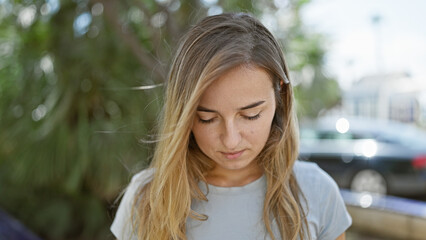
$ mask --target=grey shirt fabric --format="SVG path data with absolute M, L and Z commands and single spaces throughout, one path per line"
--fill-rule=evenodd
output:
M 188 239 L 201 240 L 217 239 L 224 240 L 230 239 L 235 240 L 242 239 L 247 240 L 270 239 L 262 219 L 263 206 L 266 189 L 266 180 L 264 176 L 242 187 L 220 187 L 208 185 L 207 201 L 193 201 L 191 208 L 197 212 L 208 216 L 207 221 L 200 221 L 188 218 L 186 231 Z M 296 161 L 294 168 L 295 175 L 301 190 L 308 202 L 303 205 L 307 212 L 307 217 L 311 239 L 331 240 L 335 239 L 345 231 L 351 224 L 351 218 L 346 209 L 336 184 L 330 176 L 313 163 Z M 118 240 L 133 240 L 137 239 L 131 228 L 130 218 L 133 199 L 138 188 L 151 180 L 153 169 L 142 171 L 134 176 L 126 191 L 116 214 L 111 230 Z M 280 234 L 276 224 L 272 222 L 273 233 L 279 240 Z M 200 188 L 207 193 L 206 184 L 200 183 Z

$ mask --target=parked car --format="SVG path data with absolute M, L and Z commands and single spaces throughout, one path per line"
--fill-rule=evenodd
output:
M 301 139 L 299 159 L 315 162 L 333 177 L 339 186 L 343 188 L 348 188 L 354 191 L 365 191 L 383 194 L 388 194 L 405 196 L 426 195 L 426 132 L 416 127 L 400 123 L 386 121 L 354 118 L 335 118 L 329 117 L 320 119 L 313 124 L 302 123 L 300 133 Z

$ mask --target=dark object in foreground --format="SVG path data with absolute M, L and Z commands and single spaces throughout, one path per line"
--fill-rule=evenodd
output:
M 322 118 L 314 124 L 301 126 L 301 134 L 300 159 L 315 162 L 333 177 L 340 187 L 359 192 L 363 191 L 404 196 L 426 195 L 426 133 L 422 130 L 409 125 L 393 122 L 368 119 Z
M 9 240 L 42 240 L 33 233 L 29 230 L 17 220 L 12 217 L 5 212 L 0 209 L 0 239 Z

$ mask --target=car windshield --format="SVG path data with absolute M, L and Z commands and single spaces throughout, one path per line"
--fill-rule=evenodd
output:
M 396 126 L 392 131 L 388 131 L 384 132 L 379 136 L 377 140 L 380 141 L 392 143 L 398 143 L 405 146 L 410 147 L 417 149 L 426 148 L 426 134 L 423 130 L 412 127 L 400 127 Z
M 374 139 L 380 142 L 395 144 L 399 144 L 414 149 L 426 149 L 426 132 L 416 127 L 399 124 L 389 124 L 374 128 L 365 127 L 365 128 L 352 129 L 344 133 L 340 133 L 333 129 L 324 129 L 312 127 L 302 127 L 300 130 L 300 136 L 302 141 L 325 140 L 346 140 L 369 139 Z

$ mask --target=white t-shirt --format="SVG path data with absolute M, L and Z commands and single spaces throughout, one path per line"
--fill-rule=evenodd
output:
M 262 218 L 263 205 L 266 188 L 266 180 L 263 176 L 253 182 L 241 187 L 220 187 L 209 185 L 209 191 L 207 195 L 208 201 L 193 201 L 191 208 L 197 212 L 208 216 L 207 221 L 199 221 L 188 217 L 186 233 L 189 240 L 208 240 L 212 239 L 231 240 L 270 239 L 265 228 Z M 351 218 L 346 209 L 337 186 L 330 176 L 313 163 L 296 161 L 294 171 L 299 185 L 308 202 L 304 207 L 308 207 L 307 217 L 311 239 L 331 240 L 335 239 L 345 231 L 351 224 Z M 134 195 L 137 189 L 147 183 L 152 177 L 153 170 L 149 169 L 136 174 L 129 185 L 117 211 L 111 230 L 118 240 L 137 240 L 136 234 L 132 233 L 130 221 L 131 211 Z M 279 237 L 279 231 L 273 221 L 273 231 L 275 236 Z M 205 184 L 200 184 L 201 189 L 206 192 Z

